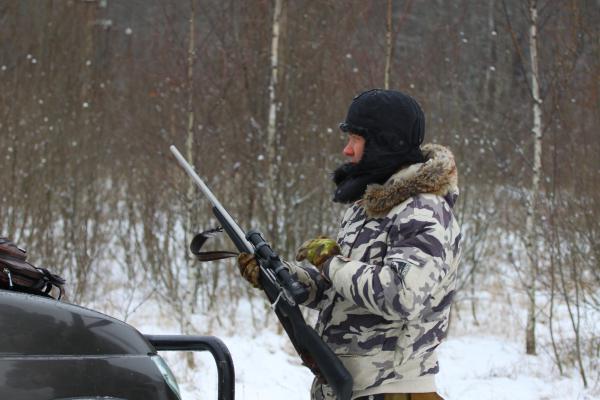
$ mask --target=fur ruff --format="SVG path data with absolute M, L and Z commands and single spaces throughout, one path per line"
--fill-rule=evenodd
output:
M 444 196 L 448 194 L 458 194 L 458 182 L 456 166 L 452 152 L 446 147 L 436 144 L 425 144 L 421 149 L 426 159 L 424 163 L 413 164 L 400 170 L 390 177 L 383 185 L 375 184 L 368 185 L 362 200 L 362 204 L 369 217 L 379 217 L 385 215 L 394 207 L 415 195 L 429 193 Z

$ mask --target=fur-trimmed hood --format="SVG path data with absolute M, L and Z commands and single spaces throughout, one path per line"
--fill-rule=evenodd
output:
M 375 184 L 368 185 L 361 202 L 368 216 L 375 217 L 384 215 L 397 205 L 418 194 L 431 193 L 445 197 L 452 206 L 458 194 L 457 177 L 457 169 L 452 152 L 444 146 L 436 144 L 425 144 L 421 149 L 426 159 L 424 163 L 414 164 L 400 170 L 389 178 L 383 185 Z

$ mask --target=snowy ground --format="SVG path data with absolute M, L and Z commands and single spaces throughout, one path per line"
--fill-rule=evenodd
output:
M 454 326 L 452 335 L 439 348 L 441 371 L 438 377 L 439 392 L 448 400 L 509 400 L 535 400 L 600 399 L 597 382 L 592 382 L 590 389 L 584 389 L 575 369 L 562 378 L 558 373 L 548 353 L 530 357 L 524 354 L 522 340 L 518 337 L 492 335 L 484 333 L 486 327 L 480 325 L 477 329 L 469 330 L 469 324 L 459 320 Z M 236 376 L 236 400 L 268 400 L 272 399 L 307 400 L 312 377 L 308 370 L 301 366 L 286 338 L 277 334 L 273 325 L 259 332 L 237 326 L 235 334 L 231 334 L 231 327 L 216 328 L 212 334 L 220 337 L 229 348 L 235 364 Z M 179 380 L 184 400 L 217 398 L 217 373 L 210 353 L 197 354 L 195 360 L 197 366 L 195 371 L 189 371 L 182 356 L 165 352 L 165 357 Z M 143 312 L 134 316 L 130 322 L 142 332 L 156 334 L 177 333 L 177 328 L 166 321 L 164 316 L 160 317 L 162 323 L 157 323 L 156 314 L 151 317 Z M 195 326 L 202 326 L 202 317 L 194 320 Z
M 577 376 L 562 378 L 554 374 L 552 361 L 543 356 L 528 356 L 523 354 L 523 345 L 509 340 L 492 337 L 470 336 L 449 338 L 440 348 L 439 354 L 441 369 L 438 379 L 439 392 L 447 399 L 513 400 L 554 399 L 592 399 L 591 393 L 586 393 Z
M 438 378 L 439 392 L 448 400 L 485 400 L 582 399 L 594 399 L 592 393 L 584 390 L 576 376 L 569 378 L 559 378 L 550 373 L 548 364 L 543 358 L 524 356 L 520 344 L 489 337 L 466 336 L 448 340 L 440 349 L 440 361 L 442 368 Z M 300 366 L 296 359 L 279 350 L 284 346 L 281 338 L 271 333 L 267 333 L 255 338 L 233 337 L 222 338 L 230 349 L 236 368 L 236 398 L 246 400 L 272 399 L 305 400 L 309 398 L 308 391 L 312 378 L 307 369 Z M 185 399 L 216 399 L 216 370 L 209 355 L 202 355 L 200 369 L 181 387 Z M 176 367 L 183 368 L 183 364 L 179 362 Z M 176 375 L 181 375 L 181 371 L 176 371 Z

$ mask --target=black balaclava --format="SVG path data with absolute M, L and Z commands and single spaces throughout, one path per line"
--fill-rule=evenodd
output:
M 374 89 L 362 93 L 355 98 L 349 108 L 345 122 L 340 124 L 340 129 L 345 132 L 357 134 L 365 138 L 365 146 L 363 156 L 358 163 L 345 163 L 334 171 L 333 180 L 337 187 L 334 194 L 334 202 L 349 203 L 360 199 L 364 193 L 368 184 L 376 183 L 382 184 L 401 168 L 414 163 L 425 162 L 420 147 L 424 138 L 425 118 L 422 110 L 418 103 L 411 97 L 398 91 Z

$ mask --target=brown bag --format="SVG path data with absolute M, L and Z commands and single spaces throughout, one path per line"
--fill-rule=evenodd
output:
M 65 280 L 59 276 L 51 273 L 46 268 L 38 268 L 34 266 L 26 261 L 27 255 L 26 251 L 20 248 L 6 238 L 0 236 L 0 288 L 30 293 L 52 297 L 51 292 L 53 288 L 58 288 L 57 300 L 63 296 Z

